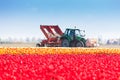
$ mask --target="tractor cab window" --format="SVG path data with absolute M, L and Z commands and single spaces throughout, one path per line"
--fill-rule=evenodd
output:
M 75 32 L 74 30 L 67 29 L 64 34 L 66 34 L 70 36 L 74 36 Z
M 75 36 L 80 36 L 80 31 L 79 30 L 75 30 Z
M 67 28 L 64 34 L 66 34 L 67 35 L 69 31 Z
M 83 30 L 76 30 L 75 32 L 75 36 L 77 36 L 84 37 L 85 35 L 85 31 Z
M 70 30 L 69 33 L 70 36 L 74 36 L 75 35 L 75 31 L 74 30 Z

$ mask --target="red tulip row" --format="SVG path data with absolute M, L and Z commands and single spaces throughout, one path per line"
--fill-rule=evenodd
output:
M 74 54 L 68 54 L 60 55 L 56 54 L 52 55 L 48 54 L 44 55 L 33 54 L 33 55 L 28 54 L 20 55 L 14 55 L 6 54 L 0 55 L 0 80 L 120 80 L 120 55 L 118 54 L 80 54 L 76 54 L 72 53 Z

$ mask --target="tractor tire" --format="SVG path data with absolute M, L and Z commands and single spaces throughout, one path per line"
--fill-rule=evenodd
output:
M 61 47 L 69 47 L 69 41 L 67 39 L 63 39 L 61 42 Z
M 82 45 L 82 47 L 86 47 L 86 44 L 85 46 L 84 42 L 81 41 Z
M 36 47 L 41 47 L 40 44 L 36 44 Z
M 76 44 L 75 41 L 71 41 L 73 42 L 70 42 L 70 47 L 75 47 Z
M 77 43 L 76 41 L 75 47 L 84 47 L 84 43 L 82 41 L 78 41 Z

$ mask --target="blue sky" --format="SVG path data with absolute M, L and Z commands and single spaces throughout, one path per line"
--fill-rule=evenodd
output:
M 37 37 L 44 38 L 44 36 L 41 32 L 39 28 L 40 24 L 50 25 L 55 24 L 59 25 L 62 30 L 64 31 L 66 27 L 74 28 L 74 26 L 77 26 L 77 28 L 84 29 L 86 32 L 86 37 L 96 37 L 111 38 L 116 37 L 116 38 L 120 37 L 120 0 L 0 0 L 0 37 L 9 37 L 18 38 L 33 37 Z

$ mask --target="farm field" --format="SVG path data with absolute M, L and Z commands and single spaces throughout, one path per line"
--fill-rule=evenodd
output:
M 120 51 L 119 47 L 116 48 L 112 46 L 111 48 L 106 47 L 86 48 L 64 48 L 56 47 L 58 48 L 52 47 L 53 48 L 47 47 L 37 48 L 28 46 L 28 44 L 26 44 L 27 46 L 24 45 L 24 47 L 19 45 L 20 46 L 15 47 L 17 44 L 14 46 L 10 46 L 0 47 L 0 80 L 120 80 Z
M 35 47 L 36 43 L 10 43 L 8 44 L 0 44 L 0 47 Z

